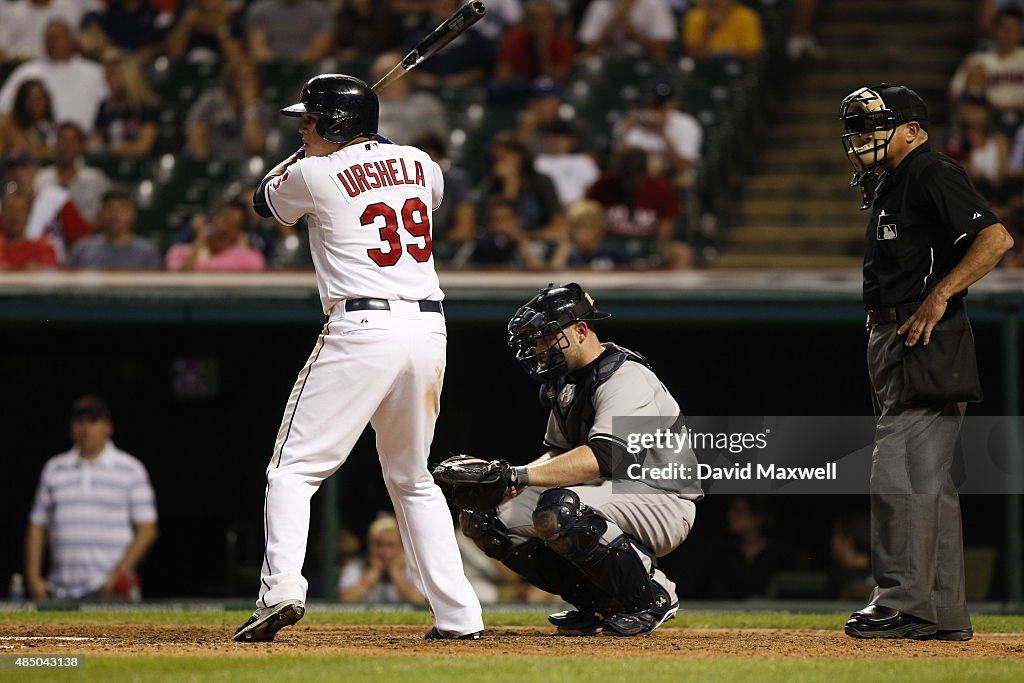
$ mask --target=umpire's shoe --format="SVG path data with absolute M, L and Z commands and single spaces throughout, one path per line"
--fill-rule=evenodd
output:
M 269 642 L 274 640 L 276 634 L 280 629 L 297 623 L 304 616 L 304 603 L 299 600 L 286 600 L 272 606 L 257 609 L 245 624 L 238 629 L 233 637 L 236 642 Z
M 673 602 L 667 592 L 655 583 L 656 600 L 654 606 L 646 610 L 636 612 L 615 614 L 604 621 L 603 634 L 617 636 L 647 636 L 665 622 L 675 617 L 679 607 L 678 602 Z
M 424 636 L 424 640 L 480 640 L 484 631 L 480 631 L 462 635 L 451 634 L 438 630 L 435 625 Z
M 898 638 L 913 639 L 932 639 L 938 631 L 936 624 L 878 604 L 872 604 L 852 614 L 845 626 L 845 633 L 851 637 L 868 639 L 877 638 L 894 639 Z
M 596 635 L 601 631 L 604 621 L 604 617 L 593 609 L 585 610 L 568 610 L 549 615 L 547 620 L 558 629 L 557 634 L 563 636 L 591 636 Z

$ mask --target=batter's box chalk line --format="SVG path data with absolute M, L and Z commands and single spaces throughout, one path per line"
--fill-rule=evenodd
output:
M 109 638 L 97 637 L 73 637 L 51 636 L 0 636 L 0 641 L 54 641 L 77 642 L 97 641 L 104 640 L 109 640 Z

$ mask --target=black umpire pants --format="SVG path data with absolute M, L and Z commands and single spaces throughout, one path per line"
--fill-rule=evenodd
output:
M 966 604 L 962 529 L 958 494 L 950 474 L 965 403 L 913 407 L 902 405 L 904 337 L 897 335 L 898 322 L 885 322 L 873 326 L 866 351 L 875 412 L 878 419 L 871 474 L 871 561 L 876 587 L 870 601 L 937 624 L 940 630 L 961 630 L 971 626 Z

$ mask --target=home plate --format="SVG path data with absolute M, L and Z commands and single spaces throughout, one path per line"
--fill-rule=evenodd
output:
M 55 641 L 78 642 L 89 641 L 106 640 L 109 638 L 83 637 L 67 637 L 45 636 L 0 636 L 0 641 Z

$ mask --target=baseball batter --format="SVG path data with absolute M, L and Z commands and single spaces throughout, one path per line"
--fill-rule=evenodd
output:
M 509 324 L 509 344 L 528 374 L 542 382 L 541 401 L 550 411 L 544 442 L 549 451 L 527 466 L 514 467 L 501 460 L 485 463 L 483 479 L 504 481 L 512 497 L 498 507 L 496 513 L 464 511 L 461 516 L 462 529 L 486 554 L 499 560 L 538 587 L 561 596 L 576 608 L 548 618 L 565 635 L 647 635 L 676 614 L 678 606 L 674 583 L 657 567 L 657 558 L 672 551 L 685 540 L 695 519 L 695 502 L 703 496 L 692 481 L 681 488 L 657 488 L 642 482 L 624 491 L 619 480 L 629 463 L 643 460 L 648 454 L 629 454 L 622 434 L 617 434 L 612 418 L 639 420 L 656 429 L 682 429 L 679 406 L 642 356 L 611 343 L 600 343 L 592 323 L 610 316 L 596 309 L 592 299 L 575 283 L 546 288 L 517 311 Z M 681 457 L 696 462 L 688 448 Z M 434 475 L 447 483 L 444 471 Z
M 300 102 L 281 111 L 299 118 L 303 148 L 269 172 L 254 196 L 254 209 L 289 226 L 306 216 L 319 291 L 327 321 L 289 397 L 267 473 L 264 518 L 266 540 L 256 612 L 233 636 L 237 641 L 270 641 L 280 629 L 302 618 L 308 582 L 301 574 L 308 535 L 311 495 L 343 464 L 368 421 L 374 427 L 381 466 L 416 583 L 432 609 L 435 624 L 425 637 L 477 639 L 483 627 L 479 602 L 465 577 L 445 499 L 426 468 L 438 410 L 446 361 L 446 329 L 431 249 L 431 211 L 440 204 L 443 192 L 442 172 L 426 153 L 413 147 L 395 145 L 377 135 L 378 99 L 364 81 L 344 75 L 324 74 L 304 84 Z

